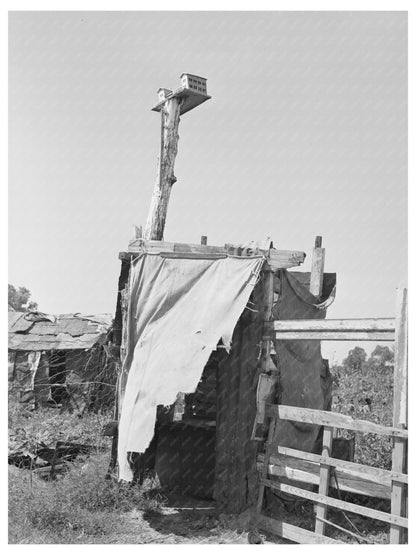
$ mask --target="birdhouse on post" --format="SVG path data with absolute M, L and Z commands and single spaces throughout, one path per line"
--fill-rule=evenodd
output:
M 163 240 L 164 230 L 171 188 L 176 181 L 174 173 L 174 165 L 177 153 L 177 147 L 179 138 L 178 131 L 180 116 L 191 110 L 211 98 L 207 93 L 206 79 L 192 74 L 184 73 L 180 76 L 181 86 L 173 91 L 165 87 L 158 90 L 159 103 L 151 109 L 161 113 L 161 144 L 157 176 L 143 238 L 147 240 Z

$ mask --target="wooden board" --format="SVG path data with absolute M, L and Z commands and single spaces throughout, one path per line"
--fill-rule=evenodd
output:
M 407 438 L 408 434 L 407 430 L 396 428 L 383 426 L 367 421 L 355 419 L 339 413 L 284 405 L 278 405 L 266 404 L 266 415 L 284 420 L 291 420 L 293 421 L 334 427 L 368 433 L 374 433 L 387 436 Z
M 270 476 L 280 477 L 298 482 L 309 484 L 319 485 L 320 477 L 320 465 L 316 462 L 298 459 L 281 455 L 277 456 L 273 455 L 269 459 L 268 472 Z M 329 484 L 331 488 L 337 489 L 338 487 L 342 491 L 384 499 L 390 499 L 391 489 L 390 483 L 381 481 L 379 483 L 361 475 L 356 475 L 348 470 L 340 468 L 336 470 L 337 480 L 331 475 Z M 263 470 L 264 455 L 259 455 L 258 460 L 258 468 L 260 472 Z
M 161 241 L 146 241 L 142 239 L 138 239 L 131 242 L 128 247 L 128 253 L 142 253 L 146 252 L 156 254 L 169 252 L 184 253 L 197 253 L 201 254 L 210 253 L 226 254 L 230 256 L 266 256 L 270 266 L 274 271 L 281 268 L 289 268 L 297 266 L 303 263 L 306 255 L 301 251 L 270 249 L 243 249 L 239 246 L 228 244 L 224 246 L 216 246 L 186 243 L 177 243 Z
M 366 341 L 389 342 L 394 341 L 394 332 L 374 332 L 352 331 L 340 331 L 336 332 L 316 331 L 278 331 L 274 332 L 276 340 L 305 340 L 328 341 Z
M 394 333 L 395 329 L 395 318 L 368 318 L 366 319 L 325 319 L 293 320 L 278 320 L 274 321 L 273 326 L 274 330 L 279 332 L 306 331 L 318 331 L 329 332 L 346 331 L 350 332 L 357 331 L 370 332 L 374 331 L 390 333 Z
M 336 540 L 290 524 L 279 520 L 269 518 L 263 515 L 255 514 L 252 519 L 252 523 L 260 529 L 300 544 L 341 544 L 342 542 Z
M 316 493 L 293 486 L 269 480 L 261 480 L 261 483 L 273 489 L 287 493 L 319 503 L 324 503 L 328 506 L 336 508 L 385 522 L 396 524 L 404 527 L 408 527 L 408 519 L 373 509 L 364 506 L 358 505 Z
M 403 483 L 408 483 L 408 475 L 357 463 L 334 458 L 289 448 L 279 446 L 273 450 L 283 456 L 291 457 L 316 463 L 328 464 L 337 470 L 346 471 L 352 477 L 360 478 L 372 482 L 389 486 L 393 480 Z M 270 461 L 273 462 L 273 456 Z

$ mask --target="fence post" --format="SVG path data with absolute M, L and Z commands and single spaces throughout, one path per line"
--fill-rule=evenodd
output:
M 395 352 L 394 369 L 393 425 L 395 427 L 402 427 L 407 429 L 408 421 L 408 386 L 407 382 L 408 360 L 408 352 L 407 289 L 398 289 L 396 300 Z M 405 491 L 406 485 L 392 480 L 391 505 L 391 515 L 405 516 L 406 511 L 406 496 Z M 407 439 L 394 437 L 393 441 L 392 464 L 392 471 L 402 473 L 406 472 L 406 463 Z M 404 531 L 402 527 L 392 524 L 390 528 L 390 544 L 398 544 L 403 543 L 403 535 Z
M 331 466 L 326 464 L 321 464 L 320 469 L 319 494 L 327 496 L 328 492 L 330 480 Z M 324 536 L 325 530 L 325 523 L 321 519 L 326 519 L 327 508 L 326 504 L 318 503 L 316 509 L 316 515 L 315 532 Z M 325 426 L 323 434 L 323 443 L 322 456 L 331 457 L 333 434 L 333 426 Z

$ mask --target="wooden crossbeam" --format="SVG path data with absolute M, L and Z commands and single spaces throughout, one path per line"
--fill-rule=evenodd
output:
M 275 320 L 273 323 L 273 330 L 280 332 L 284 332 L 301 331 L 305 332 L 310 331 L 336 332 L 342 331 L 347 332 L 373 332 L 394 333 L 395 329 L 395 318 L 368 318 L 366 319 L 321 319 L 299 320 Z
M 274 447 L 274 453 L 285 456 L 316 463 L 329 465 L 336 470 L 342 470 L 347 471 L 351 477 L 361 478 L 379 484 L 390 485 L 393 480 L 402 483 L 408 483 L 408 475 L 403 473 L 388 470 L 339 459 L 281 446 Z M 275 455 L 270 458 L 270 464 L 274 464 L 277 458 Z
M 390 514 L 385 512 L 333 498 L 306 490 L 297 487 L 266 479 L 262 479 L 261 484 L 270 488 L 290 494 L 319 503 L 323 503 L 331 507 L 343 510 L 385 522 L 408 528 L 408 519 L 406 518 Z
M 288 420 L 325 426 L 330 426 L 367 433 L 374 433 L 386 436 L 408 438 L 408 431 L 400 428 L 388 427 L 363 420 L 354 419 L 348 416 L 338 413 L 327 411 L 282 405 L 266 404 L 266 416 Z
M 289 268 L 298 266 L 304 262 L 306 254 L 302 251 L 284 250 L 271 248 L 269 249 L 243 249 L 239 246 L 228 244 L 221 246 L 215 246 L 202 244 L 184 243 L 180 243 L 152 240 L 145 240 L 140 238 L 130 242 L 128 249 L 129 253 L 141 254 L 146 252 L 156 254 L 171 252 L 182 253 L 191 253 L 204 254 L 208 253 L 215 254 L 224 254 L 234 256 L 265 256 L 272 270 Z
M 278 456 L 273 455 L 270 457 L 267 471 L 269 476 L 273 476 L 311 485 L 311 484 L 319 486 L 320 478 L 320 464 L 311 461 L 278 455 Z M 330 483 L 330 487 L 342 491 L 383 499 L 390 499 L 391 493 L 391 482 L 382 481 L 378 482 L 374 478 L 369 479 L 362 475 L 357 475 L 353 472 L 349 470 L 343 469 L 336 467 L 336 478 L 331 472 Z M 264 455 L 258 455 L 258 468 L 261 473 L 263 467 Z
M 275 332 L 275 336 L 276 340 L 303 340 L 326 341 L 366 341 L 389 342 L 394 342 L 394 333 L 368 332 L 324 332 L 320 331 L 304 332 L 299 331 L 297 332 Z
M 268 331 L 278 340 L 309 340 L 352 341 L 395 341 L 395 320 L 392 318 L 375 318 L 373 319 L 326 319 L 306 320 L 276 320 L 267 326 Z

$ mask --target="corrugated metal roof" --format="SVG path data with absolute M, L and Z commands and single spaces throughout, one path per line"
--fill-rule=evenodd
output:
M 91 315 L 75 314 L 65 314 L 54 316 L 45 315 L 41 313 L 27 313 L 9 312 L 9 337 L 8 346 L 10 350 L 17 351 L 23 350 L 27 351 L 88 349 L 105 337 L 111 325 L 112 318 L 110 314 Z

